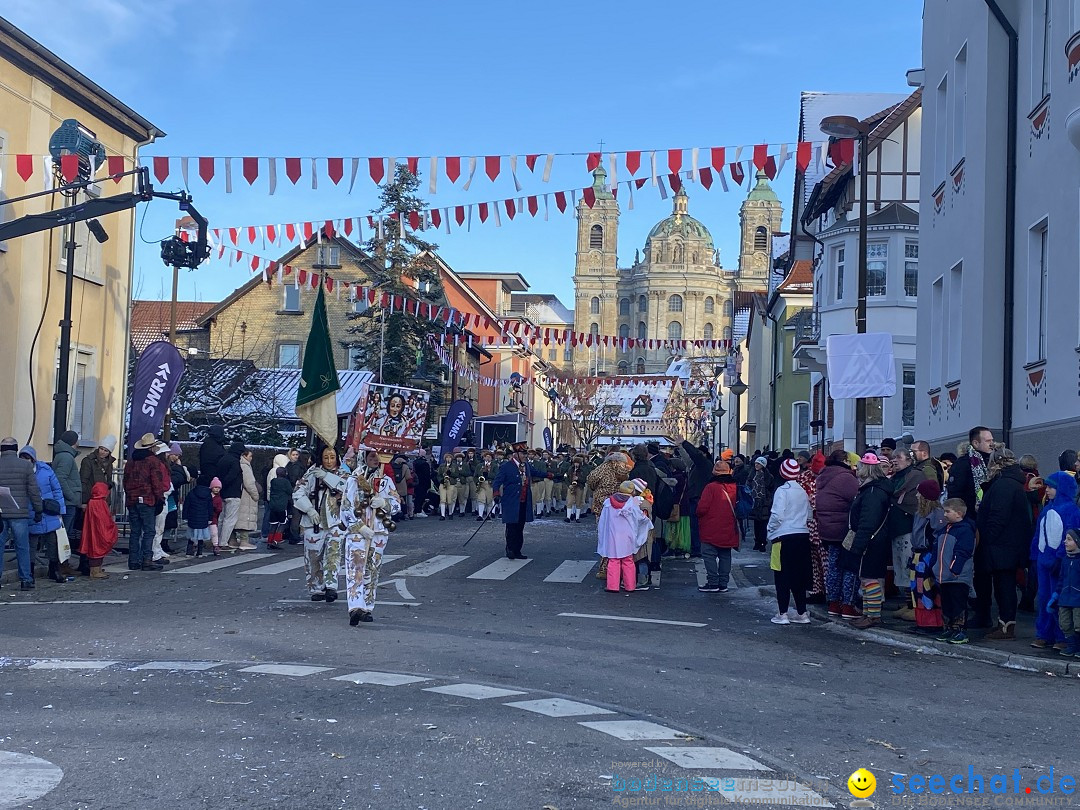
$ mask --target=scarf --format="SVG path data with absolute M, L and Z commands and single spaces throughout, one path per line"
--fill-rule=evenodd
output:
M 989 471 L 988 466 L 981 453 L 972 446 L 968 451 L 975 490 L 976 504 L 981 503 L 983 492 L 983 485 L 989 478 Z

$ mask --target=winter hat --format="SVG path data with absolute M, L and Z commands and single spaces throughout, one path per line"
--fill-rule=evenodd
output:
M 939 499 L 941 495 L 941 488 L 936 480 L 928 479 L 923 481 L 917 486 L 917 493 L 927 500 L 931 501 L 935 501 Z
M 764 456 L 759 456 L 755 458 L 753 463 L 756 465 L 760 465 L 765 468 L 768 464 L 768 459 Z
M 637 494 L 636 487 L 632 480 L 627 480 L 620 483 L 617 492 L 627 495 L 633 495 Z
M 643 444 L 640 444 L 635 446 L 631 452 L 632 458 L 636 461 L 643 461 L 648 460 L 649 454 L 647 446 Z
M 219 425 L 211 425 L 206 430 L 206 435 L 211 438 L 223 443 L 225 440 L 225 431 L 223 426 Z
M 73 447 L 77 445 L 79 438 L 78 433 L 72 430 L 66 430 L 60 436 L 60 440 Z
M 157 444 L 157 440 L 152 433 L 145 433 L 134 445 L 135 449 L 151 449 Z
M 222 483 L 218 477 L 214 477 L 211 481 L 209 485 L 211 489 L 215 488 L 222 488 Z
M 16 439 L 12 437 L 6 437 L 0 441 L 0 450 L 10 451 L 14 451 L 18 450 L 18 443 Z
M 895 439 L 891 438 L 884 438 L 881 442 L 880 447 L 892 450 L 897 450 L 897 443 Z
M 182 448 L 178 442 L 172 442 L 169 448 L 170 453 L 178 456 L 182 456 Z
M 780 466 L 780 473 L 783 478 L 787 480 L 793 480 L 799 476 L 801 469 L 797 461 L 793 458 L 789 458 L 784 460 Z
M 801 450 L 797 453 L 796 457 L 806 460 L 808 463 L 811 459 L 811 454 L 806 450 Z
M 654 455 L 660 453 L 660 447 L 658 442 L 650 442 L 646 444 L 646 448 L 649 454 Z
M 811 471 L 818 475 L 824 468 L 826 461 L 824 455 L 818 450 L 811 459 L 810 466 Z
M 115 448 L 117 443 L 117 439 L 114 435 L 110 434 L 102 438 L 98 443 L 98 447 L 103 447 L 111 453 Z
M 715 463 L 712 470 L 713 475 L 727 475 L 731 474 L 731 466 L 726 461 L 722 460 Z
M 846 455 L 847 460 L 849 465 L 854 468 L 860 461 L 860 456 L 853 452 L 849 451 Z
M 733 459 L 735 454 L 733 449 L 727 448 L 721 452 L 721 459 L 729 462 Z
M 38 461 L 37 454 L 35 450 L 32 446 L 28 445 L 19 450 L 19 455 L 21 456 L 25 455 L 30 457 L 35 463 Z
M 648 489 L 648 484 L 642 478 L 636 478 L 629 481 L 634 485 L 635 489 L 635 494 L 640 494 L 644 492 Z
M 239 457 L 243 455 L 247 452 L 246 446 L 241 442 L 237 441 L 230 444 L 228 451 L 230 454 Z

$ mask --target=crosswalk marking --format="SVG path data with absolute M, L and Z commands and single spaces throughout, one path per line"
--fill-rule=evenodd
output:
M 612 711 L 580 702 L 558 698 L 545 698 L 541 699 L 507 703 L 502 705 L 514 707 L 551 717 L 568 717 L 575 716 L 615 714 Z
M 579 583 L 584 580 L 596 565 L 596 560 L 565 560 L 550 574 L 543 580 L 546 582 L 569 583 Z
M 234 556 L 194 565 L 167 572 L 177 574 L 197 574 L 209 572 L 254 561 L 273 557 L 274 553 L 238 553 Z
M 136 666 L 134 670 L 156 670 L 179 671 L 205 671 L 222 665 L 222 662 L 177 661 L 155 661 Z
M 423 691 L 478 700 L 527 694 L 525 692 L 476 684 L 463 683 L 423 689 Z
M 281 675 L 295 677 L 302 677 L 321 672 L 330 671 L 331 667 L 296 665 L 272 664 L 254 666 L 241 669 L 240 672 Z
M 742 754 L 723 747 L 682 747 L 676 748 L 646 747 L 646 750 L 656 754 L 686 769 L 702 769 L 706 768 L 730 770 L 770 771 L 770 768 Z
M 239 572 L 240 574 L 249 575 L 274 575 L 304 567 L 304 559 L 302 556 L 295 558 L 289 559 L 279 562 Z
M 440 572 L 468 559 L 467 555 L 438 555 L 409 567 L 400 572 L 396 572 L 393 576 L 403 576 L 428 577 Z
M 649 721 L 631 720 L 612 720 L 610 721 L 595 721 L 579 722 L 579 725 L 596 730 L 625 741 L 642 740 L 658 740 L 686 738 L 688 735 L 670 728 Z
M 472 574 L 466 578 L 470 579 L 497 580 L 504 580 L 532 561 L 531 559 L 515 559 L 501 558 Z
M 39 661 L 30 666 L 29 669 L 73 669 L 98 670 L 107 668 L 117 663 L 116 661 L 97 661 L 75 660 L 50 660 L 48 661 Z

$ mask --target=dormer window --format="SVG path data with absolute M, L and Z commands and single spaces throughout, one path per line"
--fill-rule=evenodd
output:
M 647 394 L 640 394 L 633 402 L 631 406 L 631 417 L 643 418 L 648 416 L 652 408 L 652 398 Z M 642 360 L 640 365 L 645 365 Z

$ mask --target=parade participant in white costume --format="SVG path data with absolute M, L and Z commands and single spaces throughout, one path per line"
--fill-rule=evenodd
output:
M 347 528 L 345 560 L 346 570 L 346 589 L 349 608 L 349 622 L 351 626 L 373 621 L 373 617 L 380 566 L 390 532 L 396 527 L 390 516 L 400 509 L 399 497 L 391 469 L 380 461 L 377 452 L 368 451 L 364 463 L 347 480 L 342 507 L 342 518 Z
M 337 599 L 337 583 L 340 566 L 341 546 L 345 534 L 340 517 L 340 506 L 348 472 L 339 465 L 338 455 L 333 448 L 326 447 L 321 454 L 321 466 L 310 468 L 298 481 L 293 494 L 293 504 L 302 514 L 301 526 L 303 530 L 306 579 L 311 601 L 325 601 L 331 603 Z

